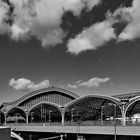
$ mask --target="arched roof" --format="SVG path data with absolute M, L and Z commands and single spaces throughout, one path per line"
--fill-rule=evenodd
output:
M 136 98 L 140 97 L 140 92 L 137 92 L 133 93 L 123 94 L 112 96 L 121 100 L 130 100 L 130 101 L 134 99 L 135 98 Z
M 120 100 L 116 98 L 110 96 L 100 95 L 85 95 L 87 96 L 83 96 L 72 101 L 65 106 L 64 111 L 64 113 L 67 109 L 67 108 L 81 100 L 88 98 L 93 98 L 93 97 L 97 98 L 106 99 L 111 101 L 117 104 L 120 104 Z
M 135 103 L 139 100 L 140 100 L 140 96 L 134 96 L 136 97 L 131 98 L 128 104 L 127 105 L 126 109 L 125 110 L 125 115 L 131 105 Z
M 40 89 L 29 93 L 16 100 L 12 102 L 3 103 L 9 105 L 14 105 L 12 104 L 17 105 L 18 105 L 22 102 L 30 98 L 31 97 L 44 93 L 44 92 L 57 91 L 69 96 L 75 99 L 79 97 L 79 96 L 74 93 L 64 89 L 52 86 L 52 87 Z
M 32 112 L 32 108 L 33 109 L 38 106 L 42 104 L 50 105 L 56 107 L 61 113 L 61 107 L 58 105 L 54 103 L 44 101 L 42 102 L 41 102 L 31 107 L 28 111 L 29 114 L 31 110 Z
M 13 107 L 6 112 L 7 114 L 14 109 L 18 109 L 22 111 L 26 114 L 25 110 L 22 108 L 18 106 L 14 107 Z
M 136 96 L 130 99 L 130 102 L 140 100 L 140 95 Z

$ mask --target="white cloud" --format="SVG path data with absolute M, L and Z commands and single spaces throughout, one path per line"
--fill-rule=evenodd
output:
M 68 84 L 68 87 L 72 88 L 85 87 L 99 87 L 102 83 L 106 83 L 106 82 L 110 81 L 110 78 L 106 77 L 107 78 L 101 78 L 96 77 L 92 78 L 87 81 L 78 81 L 73 84 Z
M 102 0 L 87 0 L 87 6 L 90 11 L 94 6 L 101 4 Z
M 67 86 L 70 88 L 74 88 L 74 89 L 78 87 L 77 85 L 68 84 Z
M 79 16 L 81 12 L 84 7 L 87 7 L 88 10 L 90 10 L 96 5 L 100 3 L 100 0 L 9 0 L 9 2 L 13 5 L 14 9 L 13 15 L 9 18 L 13 19 L 13 24 L 10 26 L 6 26 L 0 27 L 1 28 L 0 30 L 7 30 L 2 28 L 8 27 L 7 32 L 10 33 L 12 39 L 16 40 L 28 38 L 32 36 L 36 37 L 37 39 L 41 41 L 42 46 L 46 47 L 50 45 L 53 46 L 62 43 L 65 33 L 61 28 L 60 25 L 62 21 L 62 17 L 66 10 L 67 11 L 71 11 L 74 15 Z M 6 2 L 5 3 L 0 1 L 0 24 L 3 20 L 3 17 L 6 16 L 6 12 L 8 12 L 8 8 L 5 8 Z
M 83 82 L 80 83 L 79 86 L 83 86 L 92 87 L 99 87 L 101 83 L 105 83 L 109 81 L 110 79 L 108 77 L 104 78 L 100 78 L 94 77 L 96 78 L 92 78 L 87 81 Z
M 124 8 L 122 8 L 118 9 L 118 15 L 119 13 L 122 17 L 122 20 L 126 20 L 124 21 L 128 22 L 128 24 L 120 34 L 118 40 L 121 41 L 128 40 L 132 40 L 138 38 L 140 38 L 140 0 L 133 0 L 132 7 Z
M 0 0 L 0 34 L 8 33 L 12 39 L 17 41 L 21 39 L 27 39 L 31 37 L 34 37 L 40 41 L 43 47 L 53 46 L 62 43 L 66 33 L 61 29 L 62 17 L 66 11 L 70 11 L 76 16 L 80 16 L 81 12 L 83 8 L 87 8 L 87 11 L 89 11 L 95 6 L 99 5 L 103 0 L 9 0 L 13 7 L 13 13 L 8 14 L 10 8 L 8 4 L 4 1 Z M 71 53 L 76 55 L 84 51 L 89 50 L 96 50 L 107 42 L 112 39 L 116 39 L 119 41 L 132 40 L 140 37 L 140 0 L 133 0 L 131 7 L 123 7 L 119 8 L 113 13 L 109 16 L 104 21 L 93 24 L 89 28 L 85 29 L 79 34 L 74 38 L 69 39 L 67 46 L 67 51 Z M 121 15 L 120 22 L 124 21 L 128 23 L 127 25 L 117 38 L 113 27 L 112 28 L 113 24 L 117 22 L 116 20 L 118 15 Z M 6 23 L 9 19 L 13 21 L 11 25 Z
M 68 52 L 72 53 L 77 55 L 78 54 L 83 51 L 88 50 L 94 49 L 89 39 L 86 37 L 81 38 L 80 36 L 75 37 L 77 38 L 71 39 L 69 40 L 68 45 Z
M 86 6 L 87 10 L 89 11 L 95 6 L 101 3 L 101 0 L 66 0 L 68 1 L 65 0 L 64 9 L 67 11 L 71 11 L 75 14 L 74 15 L 78 16 L 81 12 L 84 7 Z
M 92 26 L 84 30 L 78 35 L 73 39 L 70 39 L 67 46 L 68 48 L 68 52 L 73 53 L 71 54 L 76 54 L 76 55 L 83 51 L 90 50 L 95 50 L 102 45 L 104 45 L 106 42 L 112 40 L 110 39 L 115 39 L 116 37 L 114 30 L 114 27 L 113 29 L 112 25 L 114 21 L 110 20 L 105 20 L 105 21 L 93 24 Z
M 9 8 L 7 4 L 1 1 L 0 2 L 0 31 L 1 33 L 1 29 L 3 25 L 3 19 L 4 21 L 7 17 L 7 12 Z
M 27 32 L 28 34 L 28 30 L 23 29 L 18 26 L 19 25 L 13 24 L 11 27 L 11 33 L 12 31 L 11 38 L 14 39 L 16 41 L 18 41 L 20 39 L 26 39 L 27 36 L 25 36 Z
M 28 90 L 26 91 L 30 90 L 34 90 L 43 88 L 51 86 L 50 85 L 50 84 L 49 80 L 45 80 L 37 84 L 36 84 L 30 80 L 29 79 L 21 78 L 20 78 L 16 80 L 13 78 L 9 81 L 9 85 L 15 89 L 18 90 L 24 91 L 25 89 L 25 91 Z
M 108 12 L 106 18 L 103 22 L 93 24 L 93 25 L 88 28 L 84 30 L 78 35 L 74 38 L 69 40 L 67 45 L 68 51 L 69 52 L 76 55 L 84 51 L 89 50 L 96 50 L 101 46 L 112 39 L 116 39 L 118 41 L 132 40 L 138 38 L 140 38 L 140 0 L 133 0 L 132 5 L 131 7 L 121 7 L 119 8 L 113 13 Z M 127 25 L 124 29 L 119 35 L 118 37 L 117 37 L 113 27 L 112 27 L 114 23 L 118 23 L 116 22 L 126 22 L 127 24 Z

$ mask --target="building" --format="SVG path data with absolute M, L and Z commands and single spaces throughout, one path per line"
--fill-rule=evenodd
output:
M 80 97 L 74 93 L 61 88 L 55 87 L 51 87 L 42 89 L 31 92 L 16 100 L 12 102 L 3 103 L 1 106 L 0 119 L 2 124 L 5 123 L 46 123 L 51 124 L 56 123 L 54 124 L 70 125 L 74 124 L 99 125 L 109 125 L 115 120 L 116 124 L 121 125 L 129 125 L 136 124 L 140 123 L 140 117 L 139 119 L 140 113 L 140 93 L 127 94 L 114 96 L 96 95 L 88 95 Z

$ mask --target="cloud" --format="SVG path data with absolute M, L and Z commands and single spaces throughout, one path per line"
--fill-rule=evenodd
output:
M 63 15 L 68 11 L 72 12 L 74 16 L 81 16 L 82 9 L 89 11 L 94 7 L 102 3 L 102 0 L 9 0 L 9 3 L 5 0 L 0 0 L 0 34 L 4 34 L 7 33 L 12 39 L 16 41 L 29 39 L 32 37 L 34 37 L 42 43 L 40 44 L 44 47 L 54 46 L 63 43 L 64 39 L 67 34 L 61 27 L 63 21 L 62 20 Z M 89 50 L 96 50 L 100 47 L 106 44 L 109 40 L 115 39 L 118 41 L 132 40 L 140 37 L 140 0 L 133 0 L 132 6 L 128 7 L 121 7 L 117 9 L 114 13 L 110 13 L 110 16 L 106 16 L 105 20 L 101 22 L 97 22 L 82 31 L 74 38 L 70 38 L 67 43 L 67 52 L 77 55 L 82 52 Z M 117 36 L 114 29 L 113 25 L 118 22 L 124 22 L 128 24 L 121 33 Z M 121 18 L 119 20 L 115 20 L 118 18 L 118 14 Z
M 71 85 L 73 84 L 68 84 L 68 87 L 72 88 L 85 87 L 99 87 L 102 83 L 106 83 L 106 82 L 110 81 L 110 78 L 106 77 L 107 78 L 101 78 L 95 77 L 93 78 L 92 78 L 87 81 L 78 81 L 74 83 L 76 84 Z
M 128 40 L 133 40 L 137 38 L 140 38 L 140 1 L 138 0 L 133 0 L 132 5 L 133 6 L 127 7 L 120 7 L 117 9 L 116 9 L 114 13 L 110 13 L 109 10 L 106 14 L 106 18 L 104 21 L 100 22 L 94 24 L 88 28 L 84 30 L 74 38 L 73 39 L 69 39 L 67 46 L 67 51 L 71 53 L 72 54 L 78 55 L 80 53 L 84 51 L 91 50 L 96 50 L 107 42 L 111 40 L 112 39 L 116 39 L 117 42 Z M 126 26 L 120 34 L 118 36 L 115 32 L 116 28 L 115 30 L 113 26 L 115 23 L 123 23 L 123 22 L 127 24 Z
M 4 21 L 5 19 L 6 21 L 7 17 L 7 12 L 9 9 L 8 5 L 2 1 L 0 1 L 0 33 L 1 33 L 4 31 L 1 29 L 5 27 L 3 27 Z
M 3 20 L 5 17 L 6 13 L 8 9 L 8 7 L 4 2 L 0 1 L 0 25 L 1 25 Z
M 65 33 L 61 28 L 60 26 L 62 22 L 62 18 L 63 14 L 67 11 L 71 11 L 75 16 L 79 16 L 83 8 L 87 7 L 87 10 L 91 10 L 94 6 L 100 3 L 100 0 L 9 0 L 10 4 L 10 5 L 5 2 L 0 1 L 0 24 L 5 21 L 3 19 L 5 16 L 8 17 L 7 13 L 10 12 L 9 17 L 10 20 L 12 20 L 12 24 L 10 25 L 5 22 L 4 27 L 0 26 L 0 30 L 3 30 L 10 34 L 11 38 L 17 41 L 21 39 L 27 39 L 25 38 L 35 37 L 39 40 L 40 40 L 43 47 L 52 46 L 62 43 L 64 38 L 66 34 Z M 10 7 L 11 6 L 13 7 L 13 11 L 9 11 Z
M 9 85 L 15 89 L 21 91 L 35 90 L 48 87 L 50 86 L 50 84 L 49 80 L 45 80 L 37 84 L 36 84 L 30 80 L 29 79 L 21 78 L 20 78 L 16 80 L 13 78 L 9 81 Z
M 101 4 L 102 0 L 87 0 L 86 3 L 89 11 L 92 10 L 93 7 L 97 5 Z
M 83 86 L 92 87 L 99 87 L 101 83 L 105 83 L 109 81 L 110 79 L 108 77 L 104 78 L 100 78 L 94 77 L 96 78 L 92 78 L 87 81 L 80 83 L 79 86 Z
M 79 86 L 75 85 L 68 84 L 67 86 L 70 88 L 74 88 L 74 89 L 78 87 Z
M 113 23 L 112 20 L 105 20 L 105 21 L 93 24 L 92 26 L 84 30 L 78 35 L 73 39 L 70 39 L 67 45 L 68 51 L 69 52 L 76 55 L 84 51 L 89 50 L 95 50 L 99 48 L 100 46 L 104 45 L 104 44 L 112 39 L 115 39 L 116 37 L 116 35 L 113 27 L 112 26 Z
M 121 8 L 117 10 L 118 15 L 121 15 L 122 20 L 128 23 L 126 27 L 124 29 L 120 34 L 118 38 L 118 41 L 132 40 L 138 38 L 140 38 L 140 0 L 133 0 L 132 6 L 127 8 Z

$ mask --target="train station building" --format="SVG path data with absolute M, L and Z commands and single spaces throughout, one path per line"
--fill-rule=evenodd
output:
M 123 126 L 131 124 L 131 125 L 135 125 L 140 123 L 140 93 L 134 93 L 114 96 L 96 95 L 93 94 L 80 97 L 74 93 L 61 88 L 55 87 L 51 87 L 47 88 L 38 90 L 28 93 L 22 97 L 12 102 L 4 102 L 1 106 L 0 117 L 1 123 L 45 123 L 50 124 L 73 125 L 77 124 L 84 125 L 109 125 L 115 121 L 116 125 L 123 125 Z

